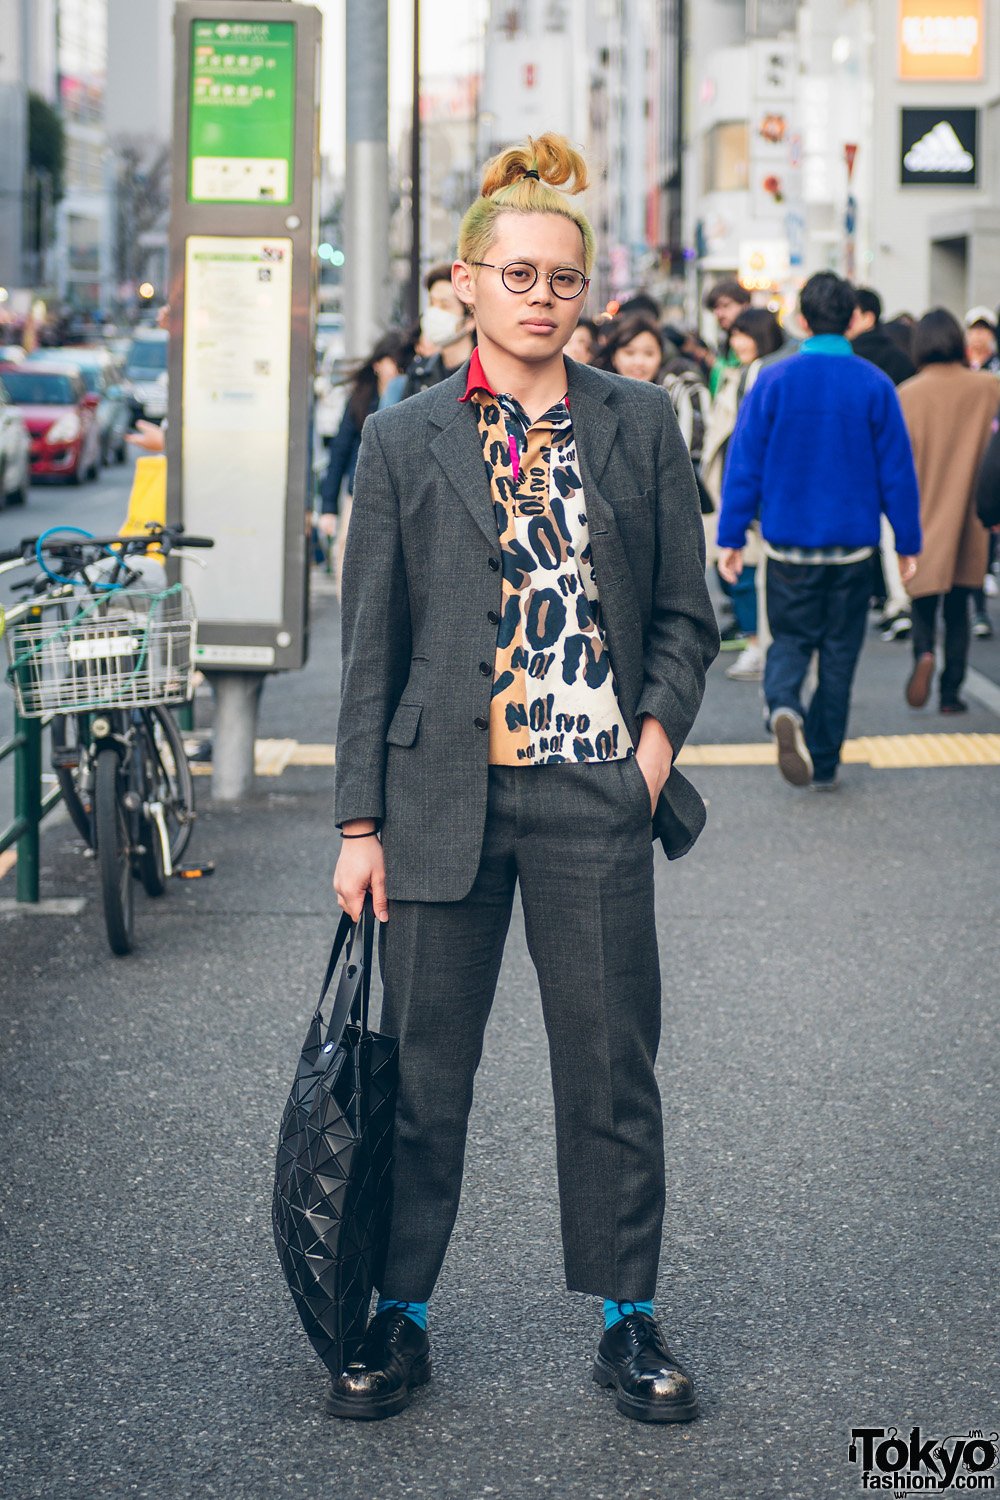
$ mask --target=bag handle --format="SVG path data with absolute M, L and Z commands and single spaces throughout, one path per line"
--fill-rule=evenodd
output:
M 349 1020 L 360 1027 L 363 1033 L 368 1033 L 370 989 L 374 946 L 375 916 L 372 895 L 368 891 L 358 922 L 353 924 L 347 911 L 342 915 L 335 937 L 315 1016 L 322 1022 L 322 1008 L 341 954 L 347 944 L 345 959 L 336 993 L 326 1036 L 326 1044 L 338 1044 Z M 359 927 L 362 935 L 362 954 L 356 952 Z

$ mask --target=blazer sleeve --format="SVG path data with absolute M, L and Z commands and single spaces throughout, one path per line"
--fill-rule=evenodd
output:
M 359 818 L 385 819 L 384 792 L 387 729 L 408 677 L 411 647 L 410 608 L 402 545 L 398 499 L 378 432 L 376 418 L 365 422 L 355 478 L 353 506 L 343 564 L 341 594 L 342 670 L 336 757 L 335 818 L 337 825 Z
M 328 465 L 320 486 L 321 504 L 321 514 L 337 513 L 340 488 L 345 477 L 349 475 L 353 459 L 357 453 L 361 437 L 349 405 L 344 413 L 339 429 L 330 447 Z
M 643 646 L 643 685 L 636 710 L 638 718 L 650 713 L 663 726 L 675 756 L 690 732 L 703 697 L 707 669 L 720 650 L 719 633 L 705 579 L 705 539 L 698 493 L 690 460 L 669 402 L 665 397 L 657 466 L 656 550 L 654 564 L 653 607 Z

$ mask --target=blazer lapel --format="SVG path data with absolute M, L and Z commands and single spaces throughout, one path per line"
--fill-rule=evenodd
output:
M 467 366 L 463 366 L 457 376 L 443 382 L 437 388 L 439 394 L 431 413 L 431 421 L 441 429 L 430 443 L 431 450 L 452 486 L 487 539 L 494 545 L 498 542 L 498 530 L 480 438 L 475 409 L 469 404 L 461 404 L 458 399 L 464 390 Z
M 588 515 L 598 527 L 617 531 L 613 510 L 602 496 L 599 488 L 618 430 L 618 417 L 607 404 L 610 389 L 604 380 L 596 380 L 587 367 L 568 360 L 569 402 Z
M 609 542 L 613 550 L 621 546 L 617 520 L 612 506 L 602 495 L 600 486 L 618 430 L 618 418 L 607 402 L 611 389 L 606 379 L 596 379 L 588 368 L 571 361 L 566 364 L 569 372 L 569 402 L 592 543 L 599 553 L 603 553 Z

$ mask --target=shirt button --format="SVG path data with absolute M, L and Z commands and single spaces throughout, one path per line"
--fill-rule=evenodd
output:
M 476 717 L 474 720 L 474 724 L 478 729 L 483 730 L 488 729 L 488 720 L 482 717 Z
M 497 559 L 491 556 L 488 561 L 489 568 L 493 571 L 499 571 L 499 563 Z
M 493 610 L 489 611 L 487 616 L 488 620 L 491 624 L 499 624 L 500 617 Z
M 484 675 L 490 675 L 492 671 L 491 666 L 486 662 L 481 662 L 479 665 L 480 672 Z

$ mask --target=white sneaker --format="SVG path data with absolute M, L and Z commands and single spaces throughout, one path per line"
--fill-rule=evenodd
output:
M 732 680 L 751 681 L 760 681 L 763 676 L 765 657 L 763 650 L 759 644 L 754 643 L 745 647 L 738 658 L 725 672 L 726 677 Z
M 988 597 L 997 597 L 1000 590 L 997 579 L 992 572 L 988 572 L 984 578 L 983 589 L 984 595 Z
M 779 770 L 786 781 L 797 787 L 807 787 L 813 779 L 813 763 L 804 737 L 802 720 L 798 714 L 787 708 L 779 708 L 771 714 L 771 728 L 776 744 Z

